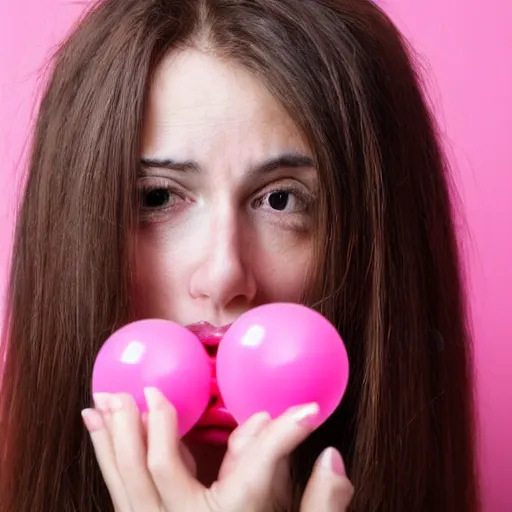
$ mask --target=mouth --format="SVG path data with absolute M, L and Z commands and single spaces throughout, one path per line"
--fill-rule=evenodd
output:
M 189 438 L 199 442 L 218 444 L 226 444 L 230 434 L 237 427 L 237 423 L 233 417 L 226 408 L 219 389 L 216 376 L 216 356 L 218 347 L 224 335 L 231 325 L 215 326 L 206 322 L 201 322 L 187 326 L 187 328 L 196 335 L 203 344 L 210 358 L 210 362 L 212 371 L 212 378 L 210 390 L 210 400 L 206 410 L 196 425 L 188 435 Z
M 216 354 L 218 346 L 226 332 L 230 328 L 231 324 L 227 324 L 222 326 L 215 326 L 207 322 L 203 321 L 186 326 L 187 329 L 194 333 L 205 346 L 208 352 L 211 356 Z

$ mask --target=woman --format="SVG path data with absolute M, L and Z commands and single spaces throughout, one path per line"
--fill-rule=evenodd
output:
M 366 0 L 107 0 L 95 7 L 80 23 L 59 51 L 40 109 L 24 198 L 18 221 L 10 284 L 0 413 L 2 446 L 0 492 L 2 512 L 108 511 L 114 501 L 119 512 L 162 509 L 212 511 L 210 482 L 226 511 L 266 509 L 279 505 L 290 510 L 335 507 L 344 511 L 352 490 L 341 466 L 340 453 L 354 490 L 351 511 L 477 511 L 479 507 L 476 473 L 471 349 L 446 165 L 405 42 L 382 10 Z M 336 325 L 348 346 L 352 374 L 346 397 L 328 422 L 315 430 L 313 408 L 299 411 L 311 421 L 290 423 L 291 413 L 271 422 L 263 413 L 232 434 L 228 454 L 225 445 L 187 441 L 180 447 L 172 435 L 174 412 L 154 389 L 147 392 L 154 409 L 147 419 L 148 448 L 153 456 L 159 429 L 165 457 L 148 468 L 143 433 L 128 396 L 99 397 L 91 410 L 90 377 L 96 353 L 109 334 L 132 319 L 153 316 L 188 324 L 203 321 L 222 326 L 257 304 L 278 301 L 304 302 L 316 308 Z M 319 464 L 312 466 L 320 453 L 333 471 L 328 491 L 337 496 L 331 504 L 320 505 Z M 257 485 L 234 486 L 233 470 L 250 479 L 253 456 Z M 97 458 L 79 413 L 85 407 L 84 420 L 91 432 Z M 268 445 L 276 436 L 288 444 Z M 200 509 L 196 496 L 207 497 Z M 162 506 L 163 494 L 172 508 Z

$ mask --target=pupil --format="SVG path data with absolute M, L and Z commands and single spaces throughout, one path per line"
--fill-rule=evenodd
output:
M 165 205 L 169 200 L 170 195 L 168 190 L 164 189 L 155 189 L 148 192 L 145 196 L 144 200 L 145 204 L 144 206 L 150 208 L 155 208 L 160 207 Z
M 269 197 L 269 203 L 272 208 L 280 211 L 285 210 L 286 206 L 287 206 L 289 197 L 289 193 L 284 191 L 279 191 L 281 192 L 276 192 L 272 193 Z

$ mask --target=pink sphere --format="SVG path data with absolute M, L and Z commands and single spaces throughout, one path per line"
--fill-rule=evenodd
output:
M 211 380 L 211 365 L 206 351 L 196 336 L 184 327 L 167 320 L 149 319 L 134 322 L 123 327 L 110 336 L 98 353 L 93 369 L 92 386 L 93 393 L 127 393 L 133 396 L 141 412 L 148 411 L 144 393 L 144 387 L 157 387 L 177 409 L 180 436 L 184 435 L 197 423 L 209 403 Z
M 292 406 L 315 402 L 320 406 L 319 424 L 325 421 L 334 411 L 342 399 L 348 382 L 349 364 L 345 347 L 339 334 L 332 324 L 320 314 L 302 305 L 287 303 L 277 303 L 260 306 L 241 315 L 228 330 L 219 346 L 217 357 L 217 378 L 220 392 L 227 408 L 238 422 L 242 423 L 257 412 L 266 411 L 274 418 Z

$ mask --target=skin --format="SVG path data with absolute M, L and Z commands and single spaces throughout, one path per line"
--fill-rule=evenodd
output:
M 144 123 L 139 184 L 141 215 L 137 236 L 136 303 L 137 316 L 169 319 L 185 325 L 204 320 L 218 326 L 230 323 L 250 308 L 267 302 L 299 301 L 307 281 L 312 258 L 312 222 L 318 178 L 309 149 L 291 119 L 260 82 L 242 68 L 196 49 L 168 55 L 157 68 L 150 90 Z M 269 509 L 269 504 L 284 500 L 288 487 L 286 466 L 289 453 L 315 429 L 316 403 L 293 409 L 273 421 L 262 412 L 234 430 L 227 446 L 200 446 L 178 442 L 174 409 L 157 390 L 148 390 L 147 399 L 150 410 L 144 424 L 130 396 L 96 396 L 96 409 L 83 411 L 84 421 L 91 434 L 98 461 L 118 512 L 193 510 L 199 512 L 254 512 Z M 344 510 L 353 494 L 339 454 L 332 449 L 321 455 L 304 496 L 302 510 Z
M 157 71 L 149 96 L 142 148 L 142 159 L 174 160 L 178 162 L 195 161 L 200 170 L 170 170 L 144 166 L 146 176 L 140 180 L 143 214 L 137 247 L 138 296 L 141 316 L 154 316 L 171 319 L 184 325 L 205 320 L 215 325 L 228 324 L 251 307 L 273 301 L 297 301 L 306 285 L 306 274 L 312 254 L 311 231 L 311 216 L 318 180 L 316 170 L 310 166 L 295 168 L 281 166 L 276 169 L 258 172 L 258 168 L 273 159 L 292 154 L 311 158 L 311 153 L 290 119 L 266 89 L 244 70 L 198 51 L 190 50 L 164 59 Z M 165 208 L 149 208 L 154 188 L 170 188 L 171 197 Z M 291 191 L 281 201 L 279 211 L 271 206 L 279 198 L 278 191 Z

